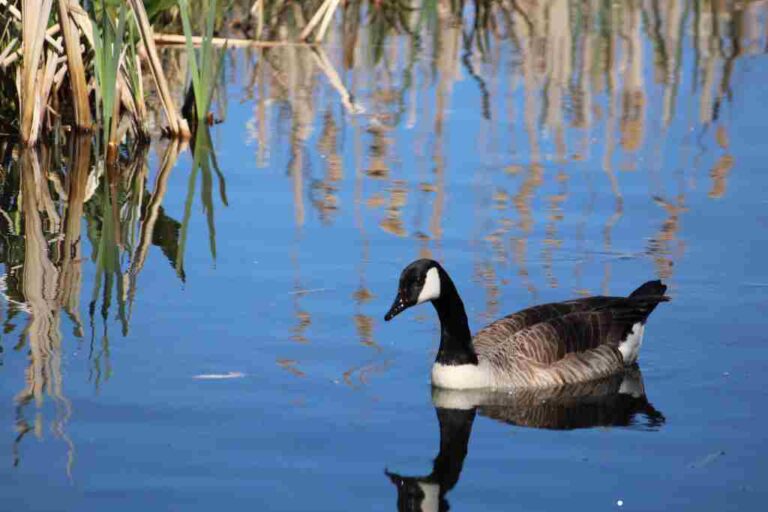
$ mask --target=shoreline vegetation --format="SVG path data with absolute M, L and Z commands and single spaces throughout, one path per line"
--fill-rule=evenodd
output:
M 317 4 L 317 11 L 295 39 L 265 40 L 254 38 L 214 36 L 221 29 L 224 11 L 234 2 L 225 0 L 122 1 L 114 0 L 0 0 L 0 134 L 17 138 L 24 146 L 34 146 L 41 140 L 53 138 L 54 131 L 102 132 L 107 157 L 116 152 L 117 145 L 127 137 L 140 141 L 148 139 L 146 96 L 151 92 L 157 95 L 166 123 L 161 129 L 164 136 L 188 140 L 194 136 L 194 125 L 212 119 L 208 112 L 197 115 L 202 103 L 195 101 L 196 109 L 187 110 L 172 97 L 157 46 L 182 46 L 187 50 L 192 78 L 185 101 L 203 95 L 206 103 L 212 97 L 216 69 L 207 67 L 214 48 L 300 46 L 312 46 L 322 39 L 339 4 L 339 0 L 316 2 L 289 2 L 301 12 Z M 248 14 L 255 19 L 256 35 L 264 34 L 264 15 L 274 4 L 287 3 L 256 0 Z M 181 20 L 182 34 L 156 32 L 149 17 L 156 22 L 165 18 L 172 27 Z M 197 57 L 203 67 L 196 76 Z M 4 97 L 14 90 L 16 98 Z M 220 54 L 216 60 L 216 68 L 222 59 Z M 200 19 L 191 19 L 194 12 Z
M 322 51 L 328 32 L 340 32 L 346 69 L 364 25 L 380 59 L 384 41 L 393 34 L 410 36 L 414 54 L 427 37 L 437 37 L 444 18 L 462 27 L 461 41 L 456 49 L 463 52 L 462 61 L 483 95 L 482 110 L 488 119 L 488 84 L 476 68 L 488 61 L 489 52 L 498 40 L 511 40 L 519 49 L 527 37 L 540 37 L 548 28 L 540 22 L 556 13 L 567 14 L 570 38 L 579 38 L 584 31 L 597 31 L 592 60 L 616 58 L 613 41 L 606 37 L 614 25 L 631 22 L 631 12 L 638 12 L 644 29 L 654 43 L 655 57 L 671 76 L 682 36 L 680 23 L 692 17 L 697 54 L 704 59 L 718 54 L 725 62 L 719 95 L 728 99 L 733 60 L 755 50 L 742 44 L 741 36 L 761 23 L 750 14 L 763 0 L 737 1 L 697 0 L 677 6 L 660 6 L 641 0 L 618 2 L 561 0 L 551 5 L 531 0 L 137 0 L 0 0 L 0 137 L 11 137 L 30 147 L 42 140 L 52 141 L 69 132 L 102 133 L 101 153 L 107 156 L 116 153 L 118 144 L 150 140 L 152 135 L 191 140 L 198 125 L 215 121 L 211 112 L 201 112 L 197 97 L 213 98 L 225 50 L 239 48 L 267 51 L 274 48 L 307 47 L 339 93 L 348 111 L 355 113 L 349 93 Z M 172 93 L 161 53 L 181 49 L 187 53 L 183 95 Z M 212 64 L 196 77 L 197 58 L 200 65 Z M 159 125 L 150 123 L 151 118 L 164 118 Z M 552 18 L 548 23 L 565 21 Z

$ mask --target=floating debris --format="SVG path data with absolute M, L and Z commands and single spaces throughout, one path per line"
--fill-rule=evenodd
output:
M 313 289 L 301 289 L 289 292 L 288 291 L 288 295 L 302 295 L 327 291 L 330 289 L 326 288 L 315 288 Z
M 697 461 L 689 465 L 689 468 L 696 469 L 702 468 L 711 464 L 721 457 L 725 455 L 726 452 L 723 450 L 711 453 L 703 457 Z
M 217 380 L 234 379 L 241 378 L 245 377 L 245 373 L 239 372 L 229 372 L 227 373 L 218 373 L 204 374 L 200 374 L 193 376 L 194 379 L 199 380 Z

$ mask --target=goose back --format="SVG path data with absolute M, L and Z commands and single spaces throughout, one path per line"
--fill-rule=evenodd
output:
M 531 307 L 496 321 L 480 330 L 473 339 L 473 345 L 481 364 L 487 364 L 492 387 L 553 386 L 590 380 L 607 376 L 621 370 L 626 362 L 619 347 L 633 335 L 641 335 L 641 327 L 658 302 L 665 300 L 663 284 L 658 296 L 636 292 L 649 290 L 649 281 L 628 297 L 609 297 L 599 296 Z

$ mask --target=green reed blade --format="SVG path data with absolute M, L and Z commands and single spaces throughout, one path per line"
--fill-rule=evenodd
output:
M 122 52 L 127 16 L 125 5 L 121 3 L 118 19 L 117 28 L 110 19 L 106 7 L 101 10 L 101 25 L 92 19 L 95 56 L 94 65 L 97 84 L 97 93 L 101 100 L 101 117 L 103 132 L 104 151 L 110 139 L 112 120 L 116 99 L 116 85 L 119 66 L 122 56 Z
M 188 0 L 178 0 L 182 21 L 182 25 L 185 37 L 185 46 L 187 50 L 190 74 L 195 98 L 195 105 L 199 119 L 204 117 L 208 112 L 212 99 L 216 77 L 221 59 L 214 59 L 214 48 L 212 42 L 215 23 L 216 6 L 217 2 L 213 0 L 210 4 L 205 3 L 207 10 L 205 27 L 200 50 L 196 51 L 192 42 L 192 29 L 189 14 L 190 9 Z
M 179 0 L 179 5 L 185 39 L 185 45 L 188 56 L 189 69 L 193 85 L 193 89 L 195 93 L 196 106 L 198 107 L 198 116 L 202 115 L 199 109 L 199 95 L 202 86 L 200 82 L 201 78 L 200 72 L 198 68 L 196 53 L 192 40 L 192 30 L 189 18 L 189 5 L 187 0 Z

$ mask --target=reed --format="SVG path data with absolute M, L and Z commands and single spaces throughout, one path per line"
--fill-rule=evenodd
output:
M 77 128 L 88 131 L 92 128 L 93 122 L 89 104 L 85 70 L 80 49 L 80 34 L 74 21 L 70 15 L 70 0 L 57 0 L 58 8 L 59 22 L 64 40 L 71 87 L 72 101 Z
M 107 8 L 102 9 L 100 23 L 93 22 L 93 35 L 95 55 L 94 63 L 98 103 L 101 107 L 98 112 L 102 124 L 103 146 L 105 148 L 108 164 L 115 163 L 117 156 L 117 123 L 119 116 L 119 107 L 120 85 L 118 81 L 118 70 L 123 57 L 123 44 L 127 15 L 124 4 L 121 4 L 116 25 L 110 17 Z
M 139 0 L 130 0 L 136 23 L 139 29 L 144 47 L 146 50 L 150 69 L 159 93 L 163 108 L 169 123 L 169 130 L 170 134 L 184 138 L 189 138 L 189 128 L 178 115 L 157 51 L 154 40 L 153 31 L 143 3 Z
M 182 20 L 184 34 L 186 39 L 185 44 L 188 57 L 189 73 L 191 78 L 195 109 L 192 116 L 194 121 L 198 122 L 207 116 L 215 88 L 216 78 L 223 58 L 223 54 L 216 58 L 212 41 L 217 1 L 213 0 L 207 6 L 204 32 L 199 49 L 195 48 L 190 20 L 190 8 L 188 0 L 179 0 L 179 8 Z
M 52 4 L 52 0 L 22 0 L 22 61 L 18 94 L 21 116 L 21 122 L 20 129 L 22 141 L 28 145 L 33 145 L 37 141 L 42 121 L 44 104 L 42 100 L 43 82 L 46 74 L 41 73 L 40 66 L 43 59 L 43 48 Z
M 143 68 L 136 42 L 140 37 L 136 32 L 137 30 L 135 22 L 128 25 L 128 44 L 123 66 L 126 89 L 122 95 L 123 103 L 127 103 L 130 107 L 135 130 L 139 141 L 149 141 L 150 135 L 147 120 L 148 114 L 145 99 L 144 81 Z

